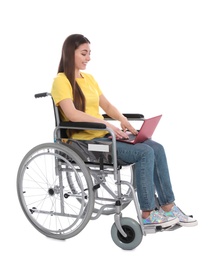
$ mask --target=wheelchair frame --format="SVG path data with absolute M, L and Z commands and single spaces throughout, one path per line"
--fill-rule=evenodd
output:
M 114 214 L 114 222 L 111 229 L 111 235 L 114 242 L 117 246 L 125 250 L 130 250 L 135 248 L 141 243 L 143 236 L 160 231 L 177 229 L 178 225 L 164 229 L 157 227 L 147 227 L 142 224 L 141 212 L 136 194 L 135 183 L 133 176 L 133 170 L 134 164 L 126 164 L 117 160 L 116 139 L 114 132 L 104 124 L 87 122 L 61 122 L 58 109 L 54 103 L 50 93 L 44 92 L 35 95 L 35 98 L 47 97 L 50 96 L 52 100 L 55 118 L 54 143 L 44 143 L 36 146 L 29 151 L 24 157 L 20 164 L 17 175 L 17 192 L 19 201 L 22 209 L 26 217 L 35 228 L 45 236 L 57 239 L 68 239 L 75 236 L 83 230 L 90 220 L 98 219 L 102 215 L 110 215 Z M 84 130 L 107 130 L 112 137 L 110 142 L 112 155 L 112 163 L 105 164 L 101 158 L 99 162 L 89 162 L 84 160 L 79 152 L 74 147 L 63 142 L 63 137 L 62 132 L 67 129 Z M 137 220 L 127 217 L 122 217 L 122 210 L 129 205 L 133 200 L 137 214 Z M 98 151 L 102 154 L 110 149 L 110 145 L 105 143 L 89 145 L 89 150 L 94 151 Z M 130 120 L 144 120 L 143 114 L 123 114 Z M 130 170 L 129 174 L 122 176 L 122 172 L 126 167 Z M 106 120 L 113 120 L 106 115 L 103 115 Z

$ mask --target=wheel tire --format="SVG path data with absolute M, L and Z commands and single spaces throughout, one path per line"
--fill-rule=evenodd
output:
M 141 243 L 143 236 L 143 234 L 140 226 L 138 222 L 133 219 L 129 218 L 121 218 L 121 224 L 122 228 L 127 235 L 127 237 L 124 237 L 118 230 L 115 223 L 112 226 L 111 231 L 111 235 L 114 242 L 117 246 L 125 250 L 131 250 L 135 248 Z

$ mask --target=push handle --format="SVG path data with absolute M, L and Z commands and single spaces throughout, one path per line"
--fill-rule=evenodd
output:
M 44 93 L 39 93 L 34 95 L 36 99 L 37 98 L 41 98 L 44 97 L 51 96 L 51 94 L 47 92 L 42 92 Z

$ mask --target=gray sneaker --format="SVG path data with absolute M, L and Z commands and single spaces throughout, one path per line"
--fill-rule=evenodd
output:
M 167 227 L 172 226 L 179 222 L 179 219 L 174 216 L 170 217 L 165 216 L 162 214 L 157 210 L 153 210 L 147 218 L 143 219 L 143 224 L 146 226 L 152 227 L 153 226 L 159 226 L 164 228 Z
M 197 220 L 196 220 L 191 217 L 186 215 L 175 205 L 174 205 L 171 210 L 172 211 L 166 212 L 165 212 L 161 207 L 159 211 L 163 216 L 170 217 L 177 217 L 179 219 L 179 223 L 178 224 L 182 226 L 189 227 L 195 226 L 199 224 L 198 223 Z

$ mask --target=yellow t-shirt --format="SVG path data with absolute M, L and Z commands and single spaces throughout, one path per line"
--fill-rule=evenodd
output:
M 100 119 L 103 119 L 103 116 L 99 112 L 99 97 L 102 93 L 98 85 L 93 76 L 87 73 L 82 73 L 81 71 L 82 78 L 77 78 L 76 80 L 82 91 L 86 99 L 85 113 Z M 56 105 L 59 107 L 59 102 L 65 99 L 70 98 L 74 101 L 71 84 L 64 73 L 58 73 L 53 82 L 51 94 Z M 90 140 L 95 138 L 104 137 L 107 132 L 102 130 L 98 131 L 99 130 L 84 130 L 75 133 L 68 137 L 80 140 Z M 61 120 L 64 121 L 68 121 L 68 120 L 60 108 L 61 116 Z

